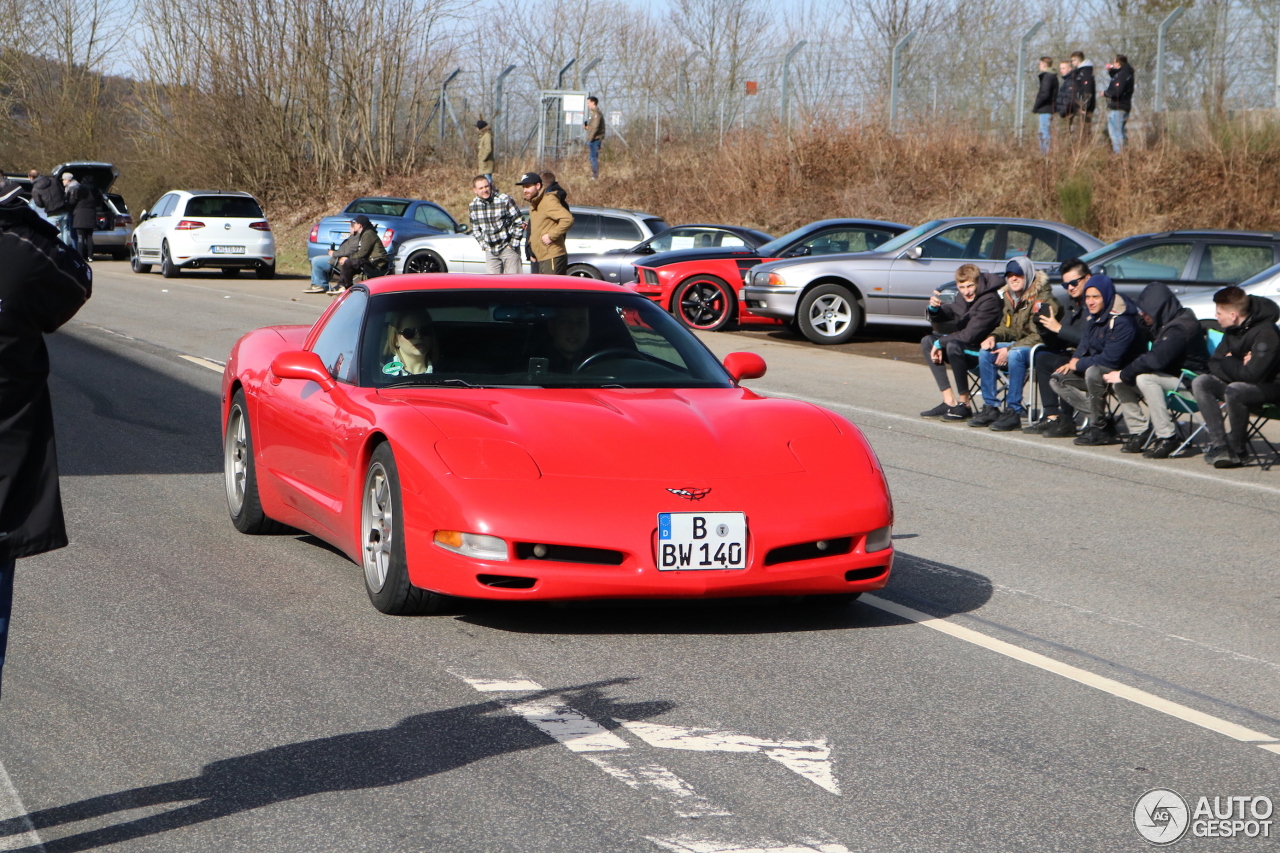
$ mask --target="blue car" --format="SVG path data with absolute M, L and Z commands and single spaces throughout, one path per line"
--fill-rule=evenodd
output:
M 416 199 L 367 197 L 355 199 L 340 214 L 323 218 L 311 230 L 307 247 L 308 259 L 325 254 L 331 248 L 335 248 L 348 236 L 351 222 L 356 215 L 365 215 L 373 222 L 390 257 L 394 258 L 398 248 L 404 241 L 420 237 L 467 232 L 468 226 L 456 222 L 444 209 L 432 202 Z

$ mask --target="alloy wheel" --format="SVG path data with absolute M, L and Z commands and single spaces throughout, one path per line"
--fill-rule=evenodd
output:
M 390 484 L 386 469 L 379 461 L 371 465 L 367 476 L 362 511 L 364 538 L 363 565 L 369 589 L 376 592 L 383 588 L 389 572 L 392 553 L 392 541 L 394 526 L 394 512 Z
M 853 313 L 847 300 L 838 294 L 824 294 L 814 301 L 809 310 L 808 321 L 817 332 L 826 336 L 835 337 L 846 330 L 853 318 Z

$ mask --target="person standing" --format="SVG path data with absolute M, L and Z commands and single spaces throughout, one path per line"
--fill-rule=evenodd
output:
M 90 178 L 86 177 L 83 182 L 72 182 L 73 189 L 68 191 L 68 199 L 71 210 L 71 225 L 75 240 L 75 247 L 86 261 L 91 261 L 93 256 L 93 233 L 97 224 L 100 193 Z
M 68 222 L 68 211 L 65 194 L 55 178 L 51 176 L 41 176 L 37 170 L 31 170 L 28 175 L 32 180 L 32 200 L 39 207 L 44 210 L 45 214 L 59 231 L 61 239 L 70 246 L 70 233 Z
M 1071 54 L 1072 74 L 1072 97 L 1076 105 L 1076 114 L 1082 119 L 1079 129 L 1081 138 L 1085 140 L 1089 139 L 1096 107 L 1096 83 L 1093 65 L 1080 50 Z
M 20 198 L 17 183 L 0 184 L 0 668 L 2 672 L 6 652 L 16 560 L 64 547 L 67 539 L 59 491 L 52 409 L 48 387 L 49 359 L 43 335 L 51 333 L 71 318 L 91 295 L 92 269 L 60 240 L 57 228 L 45 221 Z
M 1057 76 L 1052 69 L 1053 65 L 1052 57 L 1044 56 L 1039 59 L 1039 86 L 1033 106 L 1033 113 L 1039 115 L 1039 137 L 1041 153 L 1047 155 L 1050 149 L 1051 137 L 1051 121 L 1055 111 L 1059 87 Z
M 72 222 L 72 210 L 74 203 L 73 196 L 79 192 L 80 184 L 75 179 L 73 174 L 65 171 L 61 176 L 62 189 L 66 215 L 62 230 L 62 239 L 69 247 L 76 248 L 75 237 Z
M 593 180 L 598 179 L 599 169 L 599 155 L 601 146 L 605 136 L 605 123 L 604 118 L 599 108 L 599 103 L 596 97 L 592 96 L 587 98 L 588 118 L 584 123 L 588 145 L 588 151 Z
M 477 175 L 473 180 L 473 189 L 475 196 L 469 205 L 471 232 L 479 244 L 485 257 L 486 273 L 491 274 L 521 274 L 520 246 L 523 229 L 520 212 L 517 206 L 509 196 L 494 189 L 491 180 L 483 175 Z
M 1106 66 L 1110 78 L 1108 86 L 1104 93 L 1108 107 L 1108 130 L 1114 153 L 1120 154 L 1126 142 L 1126 124 L 1131 109 L 1135 77 L 1134 71 L 1125 54 L 1116 54 L 1113 62 Z
M 530 203 L 529 231 L 531 248 L 537 263 L 537 272 L 543 274 L 566 275 L 568 266 L 568 254 L 565 244 L 566 236 L 573 224 L 573 218 L 555 193 L 544 190 L 543 179 L 539 173 L 530 172 L 525 174 L 518 183 L 523 189 L 524 198 Z
M 1064 61 L 1059 64 L 1060 79 L 1055 100 L 1055 114 L 1065 121 L 1067 135 L 1072 130 L 1074 117 L 1076 110 L 1076 105 L 1073 95 L 1073 85 L 1074 69 L 1069 61 Z M 1059 138 L 1067 138 L 1061 134 Z
M 488 123 L 481 119 L 476 122 L 476 127 L 478 132 L 477 153 L 478 172 L 489 180 L 491 185 L 495 165 L 494 145 L 492 131 Z

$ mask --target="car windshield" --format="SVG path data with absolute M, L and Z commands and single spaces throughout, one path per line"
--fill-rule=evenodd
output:
M 471 290 L 463 291 L 421 291 L 378 295 L 371 300 L 362 335 L 360 366 L 361 384 L 367 387 L 398 386 L 596 388 L 726 388 L 732 384 L 726 372 L 704 345 L 666 312 L 646 299 L 630 293 L 556 290 Z
M 1098 259 L 1111 254 L 1123 247 L 1138 242 L 1137 238 L 1127 237 L 1109 244 L 1080 256 L 1080 260 L 1091 266 Z
M 943 220 L 934 220 L 907 231 L 875 248 L 874 251 L 884 253 L 893 253 L 909 247 L 920 239 L 926 234 L 942 224 Z
M 185 210 L 185 216 L 194 216 L 228 218 L 247 218 L 260 219 L 264 216 L 261 208 L 253 198 L 240 196 L 197 196 L 188 200 Z
M 408 202 L 372 199 L 357 199 L 348 206 L 344 213 L 351 214 L 360 214 L 393 217 L 403 217 L 409 206 Z

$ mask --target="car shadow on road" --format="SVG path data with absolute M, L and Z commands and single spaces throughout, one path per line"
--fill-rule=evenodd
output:
M 74 853 L 154 835 L 317 794 L 380 788 L 416 781 L 495 756 L 550 745 L 553 740 L 493 700 L 409 716 L 394 726 L 348 733 L 275 747 L 206 764 L 198 776 L 110 793 L 0 821 L 0 848 L 7 849 L 1 839 L 21 835 L 33 827 L 38 831 L 137 809 L 171 806 L 169 810 L 49 840 L 21 849 L 24 853 Z M 622 703 L 607 697 L 606 688 L 627 684 L 631 678 L 620 678 L 542 691 L 521 699 L 555 698 L 576 707 L 588 707 L 605 719 L 648 719 L 676 708 L 675 702 Z
M 551 603 L 467 600 L 454 607 L 457 620 L 493 629 L 516 633 L 584 635 L 655 634 L 705 635 L 791 633 L 889 627 L 906 623 L 899 618 L 863 603 L 830 603 L 818 598 L 754 598 L 626 600 Z M 981 609 L 992 596 L 992 581 L 981 574 L 897 551 L 889 586 L 876 593 L 938 616 Z

